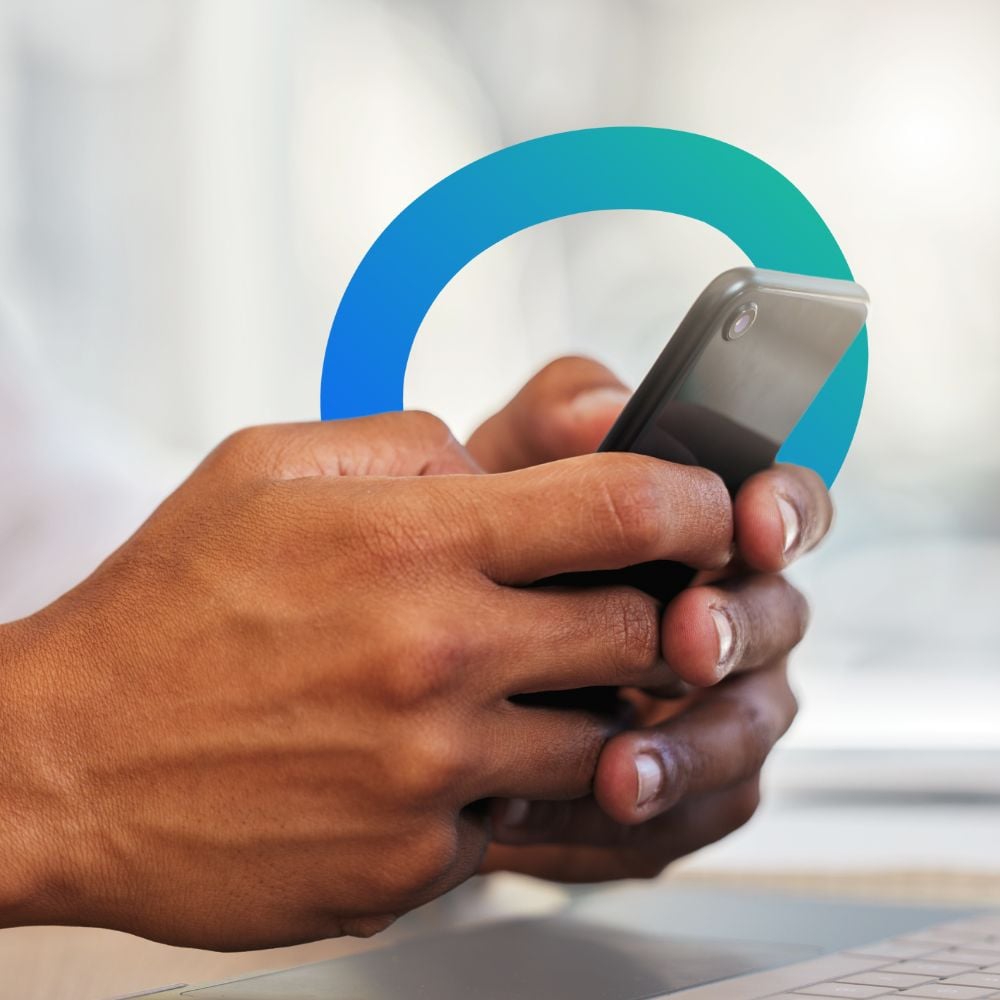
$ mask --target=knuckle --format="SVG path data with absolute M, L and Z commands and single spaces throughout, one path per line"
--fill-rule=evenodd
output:
M 778 702 L 769 698 L 766 705 L 762 699 L 755 697 L 738 697 L 734 701 L 738 724 L 741 771 L 745 774 L 754 774 L 760 770 L 777 740 L 787 727 L 778 723 L 778 716 L 783 716 L 787 704 L 783 695 Z
M 700 494 L 700 498 L 704 503 L 721 508 L 728 508 L 731 504 L 731 497 L 723 479 L 718 473 L 701 466 L 689 466 L 685 467 L 692 477 L 692 482 Z
M 731 794 L 731 809 L 730 814 L 732 830 L 738 829 L 750 821 L 758 810 L 761 802 L 761 791 L 759 779 L 755 778 L 736 789 Z
M 566 374 L 575 373 L 581 365 L 596 364 L 581 356 L 573 355 L 565 355 L 550 361 L 536 373 L 535 379 L 540 380 L 559 379 Z
M 782 734 L 787 731 L 798 714 L 799 710 L 799 700 L 790 684 L 786 681 L 782 693 L 782 716 L 783 714 L 781 729 Z
M 417 801 L 437 803 L 447 798 L 451 802 L 460 798 L 464 780 L 471 767 L 468 749 L 458 738 L 441 727 L 435 726 L 412 744 L 407 751 L 406 775 L 404 781 L 408 794 Z
M 627 553 L 648 554 L 655 549 L 661 537 L 662 502 L 663 492 L 655 471 L 648 461 L 637 461 L 637 456 L 614 455 L 615 463 L 603 463 L 605 475 L 600 475 L 597 514 L 597 530 L 612 537 Z
M 611 637 L 615 647 L 617 658 L 623 667 L 651 667 L 658 662 L 660 655 L 660 631 L 659 618 L 653 601 L 638 594 L 625 593 L 609 597 L 605 611 L 606 620 L 603 632 Z
M 455 688 L 471 655 L 468 642 L 456 627 L 435 627 L 425 624 L 415 626 L 402 649 L 398 650 L 385 674 L 386 692 L 390 701 L 398 707 L 408 709 L 434 701 Z
M 440 418 L 429 412 L 420 410 L 404 410 L 363 418 L 358 422 L 365 428 L 367 439 L 378 442 L 378 458 L 374 460 L 374 469 L 383 471 L 408 467 L 412 475 L 421 475 L 442 456 L 454 452 L 457 466 L 462 466 L 457 453 L 464 452 L 446 423 Z
M 606 735 L 602 727 L 598 724 L 581 727 L 578 749 L 573 755 L 573 759 L 567 764 L 567 788 L 571 793 L 584 794 L 590 793 L 593 788 L 599 760 L 606 741 Z
M 665 805 L 673 805 L 685 798 L 704 766 L 702 755 L 688 739 L 674 739 L 660 741 L 658 755 L 665 774 L 664 788 L 665 792 Z
M 413 429 L 425 447 L 432 451 L 436 451 L 449 447 L 455 443 L 454 435 L 446 422 L 439 417 L 427 411 L 420 410 L 406 411 L 400 415 L 401 419 L 406 421 L 406 425 Z
M 747 699 L 739 702 L 740 726 L 742 737 L 742 763 L 745 771 L 753 772 L 761 768 L 773 744 L 773 734 L 769 716 L 755 700 Z
M 456 829 L 442 824 L 423 832 L 409 843 L 401 854 L 400 870 L 397 874 L 400 883 L 396 888 L 415 903 L 431 896 L 445 882 L 459 859 L 459 845 Z
M 649 850 L 642 850 L 631 855 L 626 864 L 628 877 L 647 880 L 651 880 L 660 876 L 668 866 L 670 859 L 666 852 L 656 852 Z
M 714 472 L 700 467 L 689 467 L 687 470 L 691 476 L 692 498 L 694 502 L 694 514 L 699 524 L 708 526 L 713 532 L 723 558 L 728 559 L 730 542 L 733 536 L 733 515 L 732 498 L 722 478 Z
M 580 711 L 568 727 L 554 725 L 549 739 L 545 724 L 539 731 L 538 738 L 523 759 L 523 766 L 539 777 L 543 776 L 551 800 L 573 800 L 589 794 L 593 791 L 600 756 L 608 740 L 608 725 L 592 714 Z M 558 809 L 533 802 L 531 810 L 532 823 L 572 821 L 573 813 L 561 814 Z M 489 758 L 484 758 L 484 766 L 493 776 L 503 776 Z
M 271 479 L 290 478 L 289 471 L 302 466 L 302 457 L 296 453 L 299 443 L 291 425 L 278 424 L 245 427 L 232 433 L 219 444 L 211 457 L 231 469 Z
M 798 701 L 789 679 L 787 658 L 783 658 L 769 672 L 774 679 L 771 693 L 766 702 L 770 730 L 769 735 L 772 745 L 787 731 L 798 712 Z
M 240 429 L 227 436 L 214 450 L 213 458 L 227 465 L 252 466 L 259 462 L 272 433 L 270 429 L 264 426 L 253 426 Z

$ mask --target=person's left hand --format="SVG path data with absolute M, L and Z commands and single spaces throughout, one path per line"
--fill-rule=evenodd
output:
M 664 609 L 659 649 L 688 695 L 622 689 L 636 711 L 627 729 L 608 741 L 599 759 L 591 796 L 570 801 L 495 800 L 492 804 L 493 838 L 481 871 L 510 870 L 563 881 L 592 881 L 655 876 L 673 861 L 729 834 L 750 819 L 759 804 L 759 774 L 767 755 L 795 718 L 796 702 L 787 680 L 787 656 L 804 634 L 809 612 L 804 597 L 779 574 L 782 569 L 821 540 L 833 519 L 829 496 L 819 477 L 807 469 L 778 464 L 746 481 L 734 501 L 736 552 L 729 571 L 709 578 L 703 575 Z M 545 367 L 504 409 L 484 423 L 470 438 L 467 448 L 487 472 L 509 470 L 594 451 L 630 395 L 624 385 L 602 365 L 584 358 L 564 358 Z

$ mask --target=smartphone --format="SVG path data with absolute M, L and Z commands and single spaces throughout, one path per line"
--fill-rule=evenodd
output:
M 772 464 L 778 451 L 866 322 L 868 297 L 863 288 L 852 282 L 743 267 L 726 271 L 713 280 L 699 296 L 601 444 L 600 451 L 632 452 L 680 463 L 703 466 L 719 474 L 733 495 L 748 477 Z M 573 584 L 627 583 L 667 601 L 690 583 L 695 571 L 676 563 L 654 562 L 612 571 L 571 575 Z

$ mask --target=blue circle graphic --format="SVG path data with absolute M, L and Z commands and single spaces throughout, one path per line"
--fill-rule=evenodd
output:
M 405 369 L 420 323 L 443 288 L 471 259 L 512 234 L 547 221 L 591 211 L 623 209 L 650 210 L 682 215 L 707 223 L 727 235 L 757 267 L 849 280 L 852 274 L 832 234 L 805 196 L 776 169 L 737 147 L 695 133 L 644 127 L 610 127 L 558 133 L 510 146 L 461 168 L 419 196 L 391 222 L 362 259 L 340 302 L 328 340 L 321 382 L 321 416 L 326 420 L 402 409 Z M 814 467 L 830 485 L 844 461 L 859 419 L 867 376 L 867 334 L 864 328 L 782 448 L 778 459 Z

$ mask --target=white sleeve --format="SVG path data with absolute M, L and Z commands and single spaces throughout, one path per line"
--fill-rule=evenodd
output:
M 85 577 L 138 526 L 168 489 L 170 478 L 162 462 L 146 461 L 139 450 L 130 447 L 62 397 L 32 354 L 30 345 L 17 339 L 8 313 L 0 311 L 0 592 L 0 622 L 23 617 L 43 607 Z

